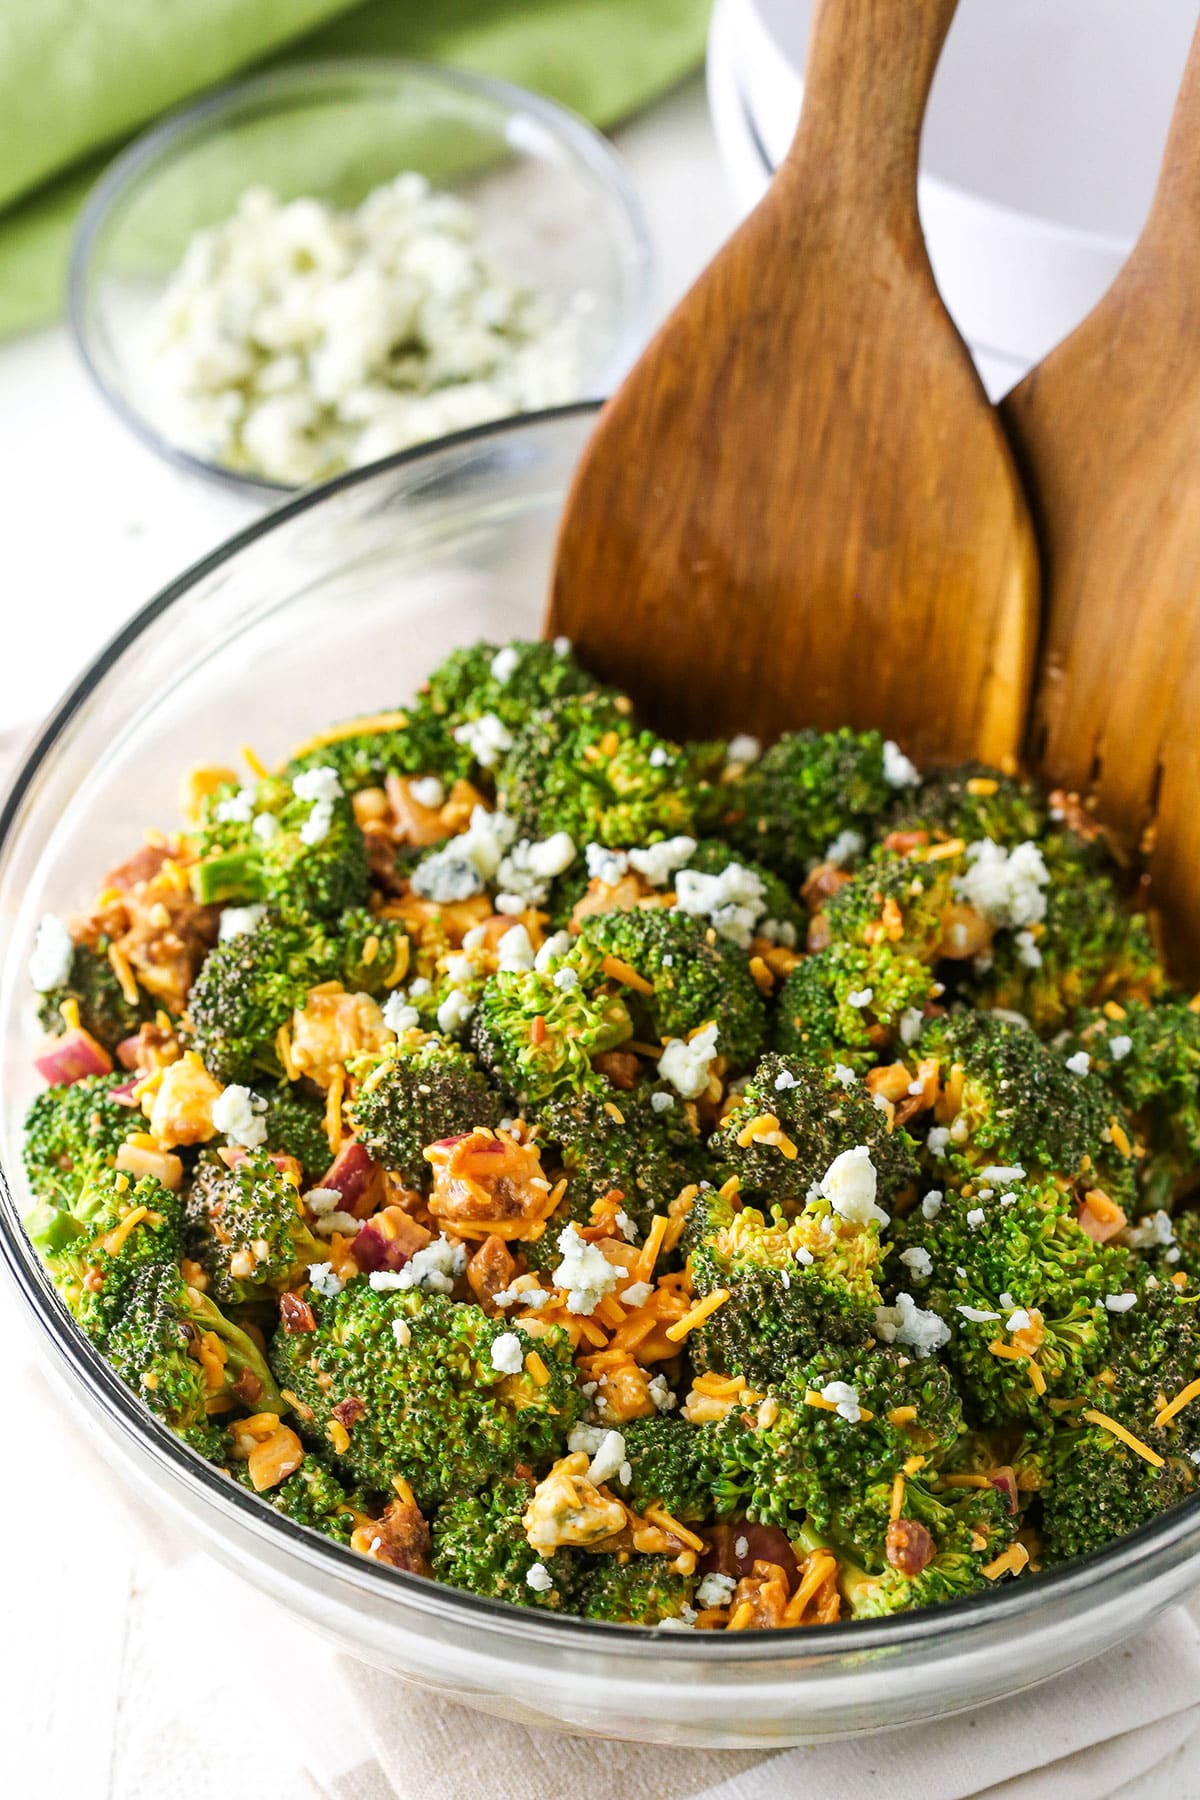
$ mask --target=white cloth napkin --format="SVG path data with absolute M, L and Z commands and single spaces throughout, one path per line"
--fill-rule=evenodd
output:
M 324 1800 L 556 1800 L 578 1791 L 651 1796 L 656 1800 L 856 1800 L 878 1793 L 896 1800 L 1101 1800 L 1166 1758 L 1200 1726 L 1200 1629 L 1185 1610 L 1176 1610 L 1119 1650 L 1030 1692 L 945 1721 L 773 1754 L 667 1749 L 571 1737 L 478 1717 L 343 1656 L 334 1655 L 344 1703 L 314 1719 L 311 1707 L 291 1707 L 294 1726 L 308 1745 L 314 1792 Z M 305 1693 L 298 1670 L 286 1684 L 293 1695 Z

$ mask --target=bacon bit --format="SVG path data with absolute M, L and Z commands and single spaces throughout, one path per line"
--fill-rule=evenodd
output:
M 362 1417 L 366 1410 L 365 1402 L 358 1396 L 352 1395 L 332 1407 L 332 1417 L 336 1419 L 349 1430 Z
M 1076 1213 L 1077 1224 L 1096 1242 L 1102 1244 L 1117 1236 L 1126 1227 L 1127 1219 L 1124 1210 L 1099 1189 L 1094 1188 L 1088 1190 Z
M 695 1304 L 683 1317 L 667 1328 L 665 1336 L 673 1343 L 682 1342 L 690 1332 L 701 1324 L 729 1299 L 730 1291 L 726 1289 L 716 1289 Z
M 407 1572 L 427 1577 L 431 1574 L 429 1559 L 431 1540 L 429 1527 L 413 1499 L 409 1488 L 406 1498 L 400 1496 L 389 1504 L 378 1521 L 367 1520 L 356 1528 L 351 1537 L 351 1547 L 374 1560 Z
M 630 964 L 619 958 L 612 955 L 604 955 L 601 964 L 603 974 L 640 994 L 647 996 L 654 994 L 654 984 L 638 973 Z
M 936 1553 L 934 1541 L 926 1527 L 918 1521 L 896 1517 L 889 1523 L 885 1541 L 885 1552 L 888 1563 L 907 1576 L 916 1576 L 928 1565 Z
M 545 1223 L 565 1191 L 565 1182 L 552 1185 L 544 1175 L 537 1143 L 519 1143 L 509 1132 L 479 1129 L 454 1139 L 429 1146 L 423 1154 L 434 1169 L 433 1186 L 428 1205 L 431 1216 L 448 1221 L 460 1235 L 468 1236 L 536 1239 L 545 1230 Z
M 1118 1438 L 1154 1467 L 1159 1468 L 1165 1466 L 1163 1458 L 1151 1449 L 1120 1423 L 1094 1408 L 1087 1408 L 1081 1413 L 1084 1419 L 1100 1428 L 1108 1431 Z
M 800 890 L 800 896 L 810 911 L 819 912 L 827 901 L 852 879 L 851 873 L 832 863 L 826 862 L 817 865 L 807 877 Z
M 51 1085 L 71 1084 L 90 1075 L 111 1073 L 113 1066 L 112 1057 L 85 1029 L 73 1029 L 50 1045 L 46 1052 L 35 1059 L 34 1066 L 40 1075 Z M 65 1017 L 67 1002 L 62 1009 Z
M 530 1033 L 530 1041 L 533 1046 L 539 1046 L 545 1041 L 547 1034 L 547 1024 L 543 1015 L 537 1015 L 532 1022 Z
M 490 1234 L 471 1255 L 466 1268 L 467 1281 L 476 1299 L 486 1311 L 495 1313 L 494 1296 L 508 1288 L 517 1276 L 518 1267 L 504 1240 L 495 1234 Z
M 734 1593 L 726 1630 L 730 1632 L 743 1630 L 776 1629 L 784 1625 L 789 1602 L 787 1576 L 781 1565 L 761 1560 L 755 1562 L 752 1573 L 739 1581 Z
M 1028 1566 L 1030 1559 L 1029 1552 L 1025 1545 L 1015 1540 L 999 1555 L 990 1562 L 982 1566 L 981 1572 L 987 1580 L 994 1581 L 1006 1574 L 1018 1575 Z
M 285 1332 L 291 1335 L 315 1331 L 316 1321 L 312 1306 L 300 1295 L 293 1292 L 285 1292 L 280 1299 L 280 1310 L 282 1326 Z
M 809 1563 L 799 1564 L 791 1543 L 781 1528 L 756 1524 L 744 1519 L 736 1519 L 730 1523 L 706 1527 L 708 1546 L 699 1566 L 702 1573 L 717 1573 L 741 1578 L 751 1573 L 756 1562 L 767 1562 L 781 1567 L 789 1581 L 799 1580 L 801 1569 Z M 740 1555 L 737 1547 L 745 1541 Z
M 1161 1429 L 1193 1400 L 1200 1396 L 1200 1377 L 1187 1385 L 1167 1404 L 1162 1407 L 1153 1421 L 1155 1428 Z
M 598 1053 L 591 1059 L 593 1068 L 607 1079 L 613 1087 L 621 1091 L 629 1091 L 636 1086 L 640 1073 L 637 1055 L 626 1049 Z M 609 1102 L 605 1108 L 621 1125 L 624 1119 Z

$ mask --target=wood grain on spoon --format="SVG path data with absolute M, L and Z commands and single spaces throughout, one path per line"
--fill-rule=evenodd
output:
M 1030 737 L 1030 761 L 1048 780 L 1091 797 L 1098 817 L 1134 848 L 1148 849 L 1151 878 L 1175 949 L 1186 949 L 1185 966 L 1200 975 L 1200 508 L 1196 496 L 1200 464 L 1200 30 L 1192 45 L 1150 215 L 1130 258 L 1110 290 L 1080 326 L 1016 387 L 1001 409 L 1026 476 L 1042 541 L 1046 624 Z
M 878 726 L 919 758 L 1006 757 L 1020 742 L 1036 628 L 1036 552 L 1008 445 L 934 285 L 916 210 L 916 174 L 922 115 L 955 0 L 820 0 L 814 13 L 802 116 L 793 146 L 768 194 L 686 296 L 602 413 L 574 481 L 560 535 L 547 626 L 574 639 L 584 663 L 630 691 L 662 728 L 705 736 L 745 729 L 769 736 L 800 724 Z

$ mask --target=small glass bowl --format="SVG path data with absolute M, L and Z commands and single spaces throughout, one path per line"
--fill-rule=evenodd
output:
M 479 215 L 482 246 L 500 269 L 514 273 L 578 324 L 581 399 L 607 394 L 645 340 L 651 296 L 651 246 L 641 206 L 620 160 L 602 137 L 576 115 L 515 85 L 434 65 L 382 58 L 331 61 L 281 69 L 223 89 L 175 113 L 120 154 L 94 189 L 80 221 L 69 268 L 68 317 L 85 366 L 119 418 L 156 452 L 181 467 L 266 498 L 292 491 L 287 485 L 253 473 L 231 470 L 168 439 L 147 392 L 146 320 L 195 231 L 228 218 L 246 188 L 265 185 L 285 200 L 309 195 L 340 208 L 353 208 L 373 189 L 410 169 L 469 201 Z

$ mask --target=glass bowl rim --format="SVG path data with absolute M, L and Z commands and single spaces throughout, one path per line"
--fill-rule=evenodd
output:
M 291 1521 L 223 1475 L 141 1406 L 62 1307 L 23 1232 L 8 1171 L 0 1165 L 0 1260 L 38 1328 L 70 1371 L 128 1438 L 218 1514 L 267 1543 L 285 1546 L 299 1564 L 340 1578 L 373 1597 L 390 1591 L 402 1605 L 454 1625 L 489 1627 L 499 1639 L 509 1634 L 591 1652 L 606 1646 L 639 1659 L 662 1659 L 666 1652 L 662 1628 L 616 1625 L 509 1605 L 380 1564 Z M 1198 1492 L 1103 1549 L 1032 1577 L 907 1614 L 754 1633 L 667 1633 L 682 1654 L 708 1664 L 768 1665 L 789 1660 L 805 1649 L 820 1658 L 912 1649 L 943 1637 L 959 1639 L 1035 1615 L 1041 1601 L 1079 1599 L 1087 1612 L 1089 1591 L 1099 1593 L 1106 1580 L 1151 1564 L 1190 1537 L 1198 1539 L 1190 1554 L 1200 1551 L 1200 1496 Z M 600 401 L 581 401 L 474 427 L 352 470 L 301 493 L 229 537 L 147 601 L 90 661 L 47 718 L 6 787 L 0 807 L 0 861 L 30 786 L 70 720 L 136 639 L 205 577 L 277 528 L 352 487 L 442 453 L 596 415 Z
M 173 442 L 109 380 L 95 346 L 88 297 L 94 254 L 110 217 L 146 172 L 170 153 L 173 147 L 259 96 L 269 99 L 318 83 L 334 87 L 347 81 L 406 77 L 494 102 L 511 114 L 528 112 L 607 188 L 625 217 L 634 245 L 634 291 L 614 343 L 592 383 L 599 392 L 642 343 L 649 320 L 654 274 L 653 242 L 643 204 L 619 154 L 603 134 L 580 115 L 548 97 L 502 78 L 425 60 L 381 54 L 303 61 L 224 83 L 180 104 L 135 138 L 113 158 L 88 193 L 71 241 L 66 278 L 66 320 L 77 352 L 92 383 L 116 416 L 145 446 L 172 465 L 234 491 L 281 499 L 305 490 L 299 486 L 224 467 Z

